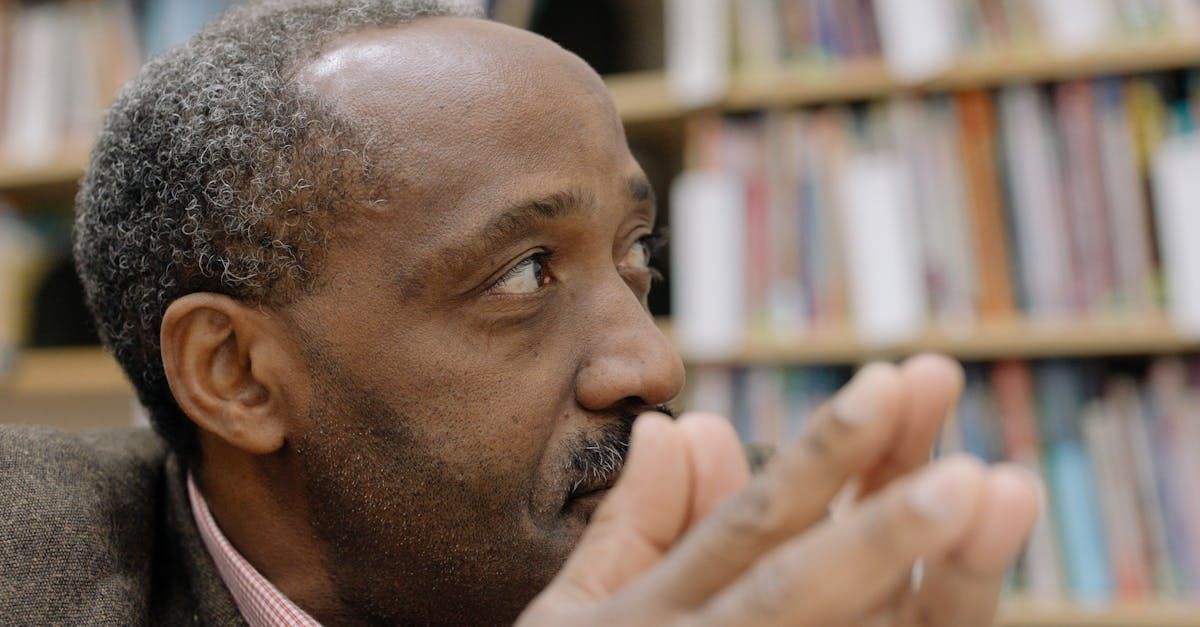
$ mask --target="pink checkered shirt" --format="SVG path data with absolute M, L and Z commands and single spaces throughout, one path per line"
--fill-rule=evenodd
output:
M 217 568 L 218 572 L 233 598 L 243 617 L 250 627 L 321 627 L 318 622 L 292 602 L 267 580 L 231 545 L 214 520 L 203 496 L 197 488 L 189 472 L 187 480 L 189 498 L 193 515 L 203 541 Z

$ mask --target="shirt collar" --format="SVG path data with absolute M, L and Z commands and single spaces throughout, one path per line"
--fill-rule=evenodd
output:
M 221 531 L 208 508 L 207 503 L 188 472 L 187 489 L 192 512 L 202 540 L 214 562 L 221 579 L 229 590 L 240 612 L 250 627 L 321 627 L 318 622 L 297 606 L 256 570 L 230 543 Z

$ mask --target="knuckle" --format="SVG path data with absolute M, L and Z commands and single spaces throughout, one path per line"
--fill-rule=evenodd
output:
M 819 421 L 812 429 L 806 431 L 801 443 L 805 452 L 809 455 L 816 458 L 836 462 L 842 458 L 844 452 L 858 430 L 852 422 L 837 415 L 838 409 L 835 404 L 828 419 Z
M 794 601 L 789 593 L 790 588 L 787 583 L 792 580 L 789 574 L 778 560 L 770 560 L 761 564 L 755 572 L 752 584 L 747 591 L 745 602 L 748 615 L 764 618 L 783 613 Z
M 732 501 L 724 513 L 721 527 L 731 540 L 739 538 L 757 538 L 770 539 L 786 533 L 788 529 L 786 508 L 782 505 L 773 487 L 777 480 L 767 476 L 762 476 Z
M 898 563 L 911 561 L 908 538 L 910 533 L 919 522 L 909 515 L 906 508 L 900 503 L 890 503 L 868 517 L 860 529 L 860 538 L 868 552 L 879 560 L 889 563 Z

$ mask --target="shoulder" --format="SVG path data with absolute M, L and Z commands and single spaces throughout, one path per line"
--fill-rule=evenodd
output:
M 72 434 L 49 428 L 17 425 L 0 425 L 0 468 L 20 471 L 20 467 L 33 468 L 56 468 L 75 470 L 116 471 L 161 464 L 167 454 L 163 441 L 147 429 L 131 429 Z M 17 475 L 0 474 L 0 485 L 22 478 L 19 471 Z M 34 479 L 44 479 L 48 477 L 30 477 Z
M 8 510 L 10 505 L 18 509 L 27 509 L 35 503 L 50 508 L 77 511 L 82 507 L 120 501 L 142 501 L 139 494 L 129 493 L 150 488 L 148 480 L 161 470 L 167 451 L 164 443 L 148 430 L 128 430 L 70 434 L 48 428 L 0 425 L 0 510 Z
M 0 614 L 40 616 L 49 595 L 61 594 L 60 600 L 80 608 L 90 607 L 108 617 L 144 611 L 139 592 L 145 583 L 152 557 L 158 511 L 162 502 L 163 471 L 167 454 L 166 444 L 146 429 L 80 434 L 68 434 L 45 428 L 0 426 L 0 551 Z M 87 619 L 101 616 L 79 616 L 73 618 Z

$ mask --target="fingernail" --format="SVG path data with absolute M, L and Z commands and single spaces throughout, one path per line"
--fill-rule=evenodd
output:
M 843 422 L 854 424 L 870 422 L 880 414 L 881 386 L 881 379 L 890 375 L 886 372 L 893 367 L 883 364 L 869 364 L 862 368 L 838 394 L 834 407 L 835 418 Z
M 944 468 L 929 471 L 917 478 L 908 491 L 907 496 L 908 503 L 919 515 L 932 520 L 942 520 L 952 518 L 960 514 L 968 504 L 961 488 L 962 484 L 957 473 Z

